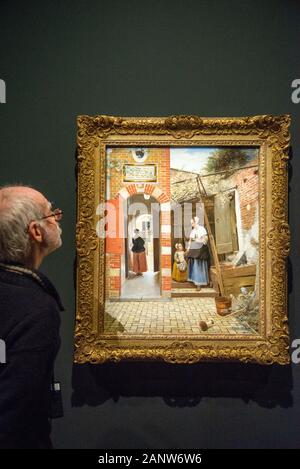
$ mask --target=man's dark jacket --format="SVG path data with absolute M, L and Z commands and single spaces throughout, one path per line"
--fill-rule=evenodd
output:
M 50 399 L 50 389 L 53 373 L 54 360 L 60 345 L 59 331 L 60 321 L 59 311 L 63 309 L 60 299 L 53 285 L 41 272 L 34 270 L 27 273 L 18 273 L 5 270 L 10 266 L 0 267 L 0 339 L 4 340 L 6 345 L 6 364 L 0 364 L 0 448 L 46 448 L 51 445 L 49 437 L 50 431 L 49 417 Z M 19 264 L 11 267 L 23 268 Z

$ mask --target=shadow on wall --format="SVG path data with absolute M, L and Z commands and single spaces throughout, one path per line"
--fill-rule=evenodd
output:
M 222 397 L 239 398 L 246 402 L 253 401 L 262 407 L 271 408 L 279 406 L 286 408 L 291 407 L 293 403 L 292 394 L 292 373 L 291 366 L 279 366 L 273 365 L 269 367 L 250 364 L 226 363 L 208 363 L 188 365 L 175 365 L 152 362 L 123 362 L 119 363 L 108 363 L 101 365 L 73 365 L 73 373 L 72 382 L 73 388 L 72 407 L 80 407 L 84 405 L 98 406 L 110 399 L 117 401 L 121 397 L 161 397 L 170 407 L 193 407 L 198 405 L 204 397 Z

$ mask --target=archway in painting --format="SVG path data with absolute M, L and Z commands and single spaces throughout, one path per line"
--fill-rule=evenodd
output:
M 122 299 L 126 300 L 167 298 L 171 298 L 171 252 L 170 201 L 169 196 L 160 189 L 158 185 L 146 184 L 129 184 L 122 187 L 115 198 L 110 200 L 117 208 L 118 217 L 124 224 L 121 230 L 126 235 L 114 243 L 111 250 L 106 250 L 106 260 L 109 273 L 107 279 L 106 298 L 111 299 Z M 132 263 L 131 249 L 133 232 L 136 227 L 144 233 L 147 262 L 147 272 L 136 278 Z M 142 286 L 144 277 L 150 279 L 147 287 L 142 292 L 136 288 L 137 282 Z M 133 277 L 136 281 L 132 282 Z

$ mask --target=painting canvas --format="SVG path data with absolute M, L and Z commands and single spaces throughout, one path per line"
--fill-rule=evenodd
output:
M 258 286 L 259 228 L 259 172 L 258 167 L 259 149 L 251 147 L 213 147 L 108 147 L 106 153 L 106 217 L 103 221 L 106 225 L 106 273 L 105 332 L 113 334 L 122 332 L 135 335 L 190 334 L 216 333 L 237 335 L 259 333 L 259 290 Z

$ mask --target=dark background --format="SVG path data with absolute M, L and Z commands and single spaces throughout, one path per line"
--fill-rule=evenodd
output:
M 300 77 L 300 3 L 296 0 L 249 1 L 175 0 L 6 1 L 0 0 L 0 78 L 7 82 L 7 104 L 0 104 L 0 184 L 18 182 L 33 185 L 66 212 L 62 223 L 64 246 L 45 261 L 41 269 L 53 280 L 61 294 L 66 309 L 62 317 L 62 347 L 57 360 L 56 375 L 62 382 L 66 417 L 53 422 L 53 442 L 59 448 L 300 448 L 300 364 L 285 367 L 230 364 L 168 365 L 160 363 L 127 363 L 98 366 L 72 366 L 75 301 L 73 269 L 75 254 L 76 181 L 75 176 L 76 116 L 80 114 L 128 116 L 166 116 L 172 114 L 194 114 L 202 116 L 234 116 L 290 113 L 292 117 L 292 139 L 293 155 L 290 172 L 290 222 L 293 234 L 290 267 L 289 311 L 291 339 L 300 337 L 300 325 L 296 293 L 299 289 L 299 215 L 295 211 L 300 189 L 299 134 L 300 106 L 291 102 L 291 81 Z

